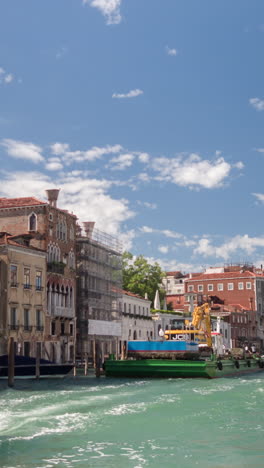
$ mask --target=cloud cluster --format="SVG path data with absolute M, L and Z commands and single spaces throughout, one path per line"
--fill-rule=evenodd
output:
M 264 109 L 264 100 L 259 99 L 261 98 L 254 97 L 256 98 L 251 98 L 249 101 L 250 105 L 256 109 L 258 111 L 263 111 Z
M 75 162 L 92 161 L 99 159 L 104 155 L 108 154 L 119 153 L 123 149 L 121 145 L 108 145 L 104 147 L 99 147 L 95 146 L 88 150 L 81 150 L 71 151 L 69 145 L 70 144 L 57 142 L 51 145 L 51 151 L 55 156 L 59 156 L 67 163 Z
M 120 11 L 120 8 L 122 0 L 83 0 L 83 4 L 87 4 L 91 6 L 92 7 L 97 8 L 105 17 L 108 25 L 113 24 L 118 24 L 120 23 L 122 19 Z
M 13 81 L 14 77 L 14 75 L 10 73 L 6 72 L 4 68 L 0 67 L 0 84 L 2 83 L 9 84 Z
M 8 139 L 3 139 L 0 144 L 4 147 L 8 155 L 13 158 L 22 159 L 28 160 L 34 163 L 40 162 L 44 160 L 42 153 L 42 149 L 41 147 L 30 142 L 25 142 L 16 140 Z
M 169 48 L 167 45 L 165 49 L 167 54 L 171 56 L 176 56 L 178 52 L 177 49 L 173 48 Z
M 76 214 L 80 222 L 87 221 L 95 221 L 97 228 L 107 232 L 112 235 L 116 235 L 122 232 L 122 223 L 134 216 L 134 212 L 130 210 L 128 200 L 124 199 L 116 199 L 110 196 L 109 191 L 111 187 L 111 182 L 103 179 L 99 180 L 85 177 L 77 172 L 76 174 L 67 174 L 56 179 L 38 172 L 24 172 L 4 173 L 0 179 L 0 197 L 34 196 L 43 200 L 45 197 L 45 190 L 51 188 L 61 188 L 58 206 Z M 133 233 L 127 234 L 123 237 L 130 244 L 133 237 Z
M 162 180 L 174 183 L 180 186 L 197 187 L 201 187 L 209 189 L 215 188 L 223 186 L 224 182 L 230 174 L 232 168 L 242 169 L 244 164 L 240 162 L 232 166 L 222 157 L 217 158 L 211 161 L 203 159 L 198 154 L 191 154 L 187 157 L 181 156 L 174 158 L 168 158 L 164 157 L 160 158 L 155 158 L 152 162 L 152 168 L 159 173 L 156 180 Z
M 198 254 L 207 257 L 212 257 L 221 258 L 227 260 L 235 253 L 240 252 L 238 251 L 244 252 L 248 255 L 252 255 L 258 247 L 264 247 L 264 237 L 250 237 L 246 234 L 244 235 L 237 235 L 231 239 L 219 246 L 213 246 L 209 238 L 203 238 L 198 241 L 198 245 L 194 250 L 194 254 Z
M 114 93 L 112 96 L 112 98 L 119 99 L 133 98 L 138 96 L 144 93 L 143 92 L 143 91 L 139 89 L 135 89 L 130 91 L 129 92 L 124 94 L 122 93 Z

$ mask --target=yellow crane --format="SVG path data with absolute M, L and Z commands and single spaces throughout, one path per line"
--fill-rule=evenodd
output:
M 204 303 L 204 304 L 200 306 L 196 306 L 194 309 L 193 314 L 191 325 L 195 328 L 193 329 L 198 329 L 203 332 L 206 338 L 207 346 L 211 348 L 212 347 L 211 326 L 210 311 L 210 307 L 208 303 Z

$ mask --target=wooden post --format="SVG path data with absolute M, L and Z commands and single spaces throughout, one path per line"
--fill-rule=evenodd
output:
M 95 346 L 96 357 L 95 368 L 96 368 L 95 373 L 97 378 L 99 378 L 101 374 L 101 361 L 102 363 L 101 354 L 100 344 L 98 341 Z
M 40 359 L 38 343 L 36 343 L 36 379 L 39 379 L 40 375 Z
M 14 338 L 12 337 L 11 336 L 9 340 L 8 359 L 8 385 L 9 387 L 13 387 L 14 385 L 14 369 L 15 365 L 14 346 Z
M 84 375 L 87 376 L 88 370 L 88 357 L 87 352 L 85 356 L 84 369 Z
M 93 367 L 96 368 L 96 343 L 95 338 L 94 336 L 93 345 Z

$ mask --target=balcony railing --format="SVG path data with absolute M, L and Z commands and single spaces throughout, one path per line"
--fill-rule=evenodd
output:
M 16 282 L 12 281 L 11 283 L 11 287 L 16 287 L 17 288 L 19 284 Z
M 10 324 L 9 327 L 10 330 L 19 330 L 19 325 L 14 324 Z
M 26 289 L 31 289 L 32 287 L 32 285 L 31 284 L 27 284 L 27 283 L 23 285 L 23 288 Z
M 36 291 L 42 291 L 44 288 L 40 285 L 36 285 L 35 287 Z
M 44 326 L 40 325 L 36 325 L 36 331 L 43 331 L 44 330 Z
M 62 262 L 52 262 L 47 264 L 47 271 L 50 272 L 61 274 L 63 275 L 64 274 L 65 264 Z
M 73 318 L 74 316 L 74 310 L 71 308 L 64 307 L 58 306 L 53 306 L 51 310 L 51 314 L 54 316 L 70 318 Z
M 24 331 L 32 331 L 32 325 L 24 325 Z

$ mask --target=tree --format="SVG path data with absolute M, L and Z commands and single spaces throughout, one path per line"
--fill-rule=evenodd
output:
M 123 289 L 134 293 L 139 295 L 144 298 L 146 292 L 149 300 L 154 301 L 156 290 L 159 289 L 160 299 L 163 300 L 165 293 L 164 289 L 161 287 L 162 279 L 165 275 L 160 266 L 156 261 L 153 266 L 145 259 L 143 255 L 138 256 L 134 261 L 133 256 L 130 252 L 124 252 L 123 257 Z

